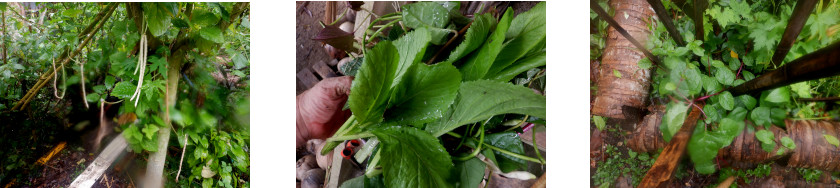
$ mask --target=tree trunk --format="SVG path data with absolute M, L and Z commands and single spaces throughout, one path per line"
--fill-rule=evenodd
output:
M 169 143 L 171 128 L 171 123 L 168 111 L 169 108 L 173 108 L 175 103 L 177 102 L 178 84 L 180 76 L 180 71 L 182 63 L 185 58 L 183 49 L 174 51 L 176 52 L 168 59 L 169 63 L 167 72 L 168 76 L 165 94 L 165 99 L 164 103 L 167 110 L 160 111 L 160 116 L 164 117 L 165 126 L 160 128 L 158 138 L 157 151 L 151 154 L 148 161 L 146 175 L 147 180 L 145 186 L 150 187 L 162 187 L 163 179 L 163 169 L 164 171 L 168 143 Z
M 745 129 L 743 133 L 735 138 L 730 145 L 722 149 L 718 156 L 732 162 L 732 166 L 743 168 L 748 168 L 754 165 L 777 160 L 786 160 L 789 167 L 809 168 L 830 171 L 840 170 L 840 148 L 828 143 L 823 135 L 831 135 L 840 139 L 840 122 L 807 120 L 785 120 L 787 130 L 771 125 L 770 131 L 774 133 L 776 144 L 774 152 L 768 153 L 761 148 L 761 144 L 755 137 L 755 132 Z M 660 135 L 659 126 L 659 121 L 655 121 L 656 115 L 646 116 L 644 122 L 649 121 L 657 123 L 640 124 L 627 141 L 629 149 L 639 152 L 653 152 L 665 147 L 648 143 L 664 143 Z M 787 150 L 781 155 L 776 155 L 776 149 L 782 148 L 781 138 L 787 136 L 794 141 L 796 148 L 792 150 Z M 762 126 L 757 126 L 755 131 L 765 129 Z M 751 126 L 749 120 L 746 126 Z M 648 132 L 652 129 L 656 132 Z
M 639 119 L 642 115 L 648 95 L 651 72 L 646 69 L 641 69 L 637 66 L 637 62 L 644 57 L 643 53 L 637 49 L 631 42 L 610 26 L 608 30 L 608 37 L 601 61 L 601 69 L 598 81 L 597 95 L 592 110 L 593 114 L 616 119 Z M 656 24 L 649 21 L 654 13 L 645 0 L 612 0 L 609 5 L 615 10 L 614 20 L 625 29 L 637 40 L 644 44 L 649 34 L 648 24 Z
M 3 34 L 2 38 L 3 54 L 3 63 L 6 64 L 8 55 L 7 54 L 7 42 L 6 44 L 8 34 L 7 34 L 5 18 L 5 11 L 2 12 L 2 16 L 3 22 L 2 20 Z

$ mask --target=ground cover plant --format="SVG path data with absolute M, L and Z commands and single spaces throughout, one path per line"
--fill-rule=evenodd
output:
M 659 2 L 662 12 L 656 12 L 657 17 L 652 17 L 653 11 L 646 18 L 646 39 L 642 45 L 653 57 L 640 58 L 628 72 L 604 69 L 607 59 L 609 44 L 605 45 L 608 23 L 593 10 L 591 20 L 597 31 L 591 34 L 591 61 L 601 61 L 601 74 L 616 77 L 643 74 L 649 74 L 645 84 L 650 88 L 640 95 L 652 106 L 661 105 L 664 111 L 649 110 L 641 122 L 652 121 L 638 126 L 656 126 L 652 129 L 638 128 L 628 140 L 650 138 L 665 143 L 675 139 L 683 126 L 696 120 L 696 127 L 689 130 L 690 137 L 685 147 L 690 168 L 683 169 L 705 175 L 720 174 L 718 179 L 707 184 L 719 184 L 729 177 L 738 176 L 735 185 L 745 185 L 770 174 L 768 163 L 785 160 L 790 167 L 802 167 L 807 170 L 799 170 L 810 183 L 821 175 L 813 172 L 815 168 L 829 173 L 838 171 L 832 164 L 810 165 L 831 160 L 829 153 L 837 150 L 836 121 L 840 115 L 835 107 L 838 88 L 827 88 L 840 82 L 835 72 L 814 76 L 827 78 L 811 79 L 745 91 L 760 76 L 769 77 L 782 67 L 802 62 L 809 57 L 815 57 L 834 50 L 840 36 L 836 34 L 840 26 L 840 5 L 835 1 L 766 1 L 710 0 L 705 4 L 689 1 L 648 1 L 654 10 Z M 625 119 L 620 117 L 593 112 L 593 123 L 600 129 L 610 125 L 606 119 Z M 597 4 L 620 20 L 629 15 L 604 1 Z M 658 154 L 665 145 L 631 146 L 633 150 Z M 801 32 L 786 38 L 789 28 L 796 25 L 801 25 Z M 800 158 L 805 153 L 826 153 L 807 158 Z M 651 137 L 634 136 L 648 133 Z M 639 130 L 650 131 L 643 134 Z
M 384 185 L 389 187 L 476 187 L 484 178 L 485 168 L 510 178 L 533 179 L 539 176 L 525 171 L 527 162 L 546 164 L 542 156 L 526 156 L 519 134 L 524 130 L 544 131 L 546 98 L 543 94 L 545 86 L 545 3 L 541 2 L 531 9 L 516 16 L 510 8 L 506 10 L 491 10 L 469 17 L 459 14 L 460 2 L 420 2 L 403 5 L 398 12 L 377 17 L 368 28 L 365 40 L 355 42 L 363 54 L 355 58 L 359 63 L 347 105 L 353 114 L 328 142 L 321 152 L 327 153 L 344 140 L 369 138 L 368 143 L 379 142 L 374 149 L 356 154 L 368 159 L 365 175 L 345 182 L 341 187 L 355 187 L 375 185 Z

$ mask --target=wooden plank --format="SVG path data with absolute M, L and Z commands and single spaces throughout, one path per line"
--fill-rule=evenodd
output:
M 81 187 L 86 188 L 91 187 L 104 173 L 112 164 L 116 159 L 119 156 L 125 152 L 127 148 L 127 143 L 122 132 L 121 134 L 114 138 L 109 144 L 97 157 L 71 184 L 69 187 L 73 188 L 77 188 Z
M 321 61 L 312 65 L 312 69 L 323 79 L 329 78 L 332 77 L 336 77 L 336 75 L 332 69 L 325 64 L 325 62 Z
M 310 68 L 302 68 L 304 69 L 297 73 L 297 77 L 305 87 L 307 89 L 312 87 L 320 81 L 315 77 Z
M 680 159 L 682 159 L 687 143 L 691 137 L 701 113 L 701 111 L 697 108 L 703 108 L 704 104 L 697 104 L 697 107 L 691 106 L 689 115 L 684 122 L 683 125 L 660 154 L 660 155 L 642 180 L 638 187 L 664 187 L 669 183 L 675 172 L 679 163 Z

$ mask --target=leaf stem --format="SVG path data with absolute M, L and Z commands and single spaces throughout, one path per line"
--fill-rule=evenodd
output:
M 521 155 L 502 149 L 488 144 L 485 144 L 486 147 L 517 158 L 533 162 L 537 163 L 541 163 L 539 159 L 534 158 Z M 461 138 L 462 136 L 456 133 L 452 132 L 448 132 L 445 134 L 449 134 L 449 135 L 457 138 Z M 473 139 L 474 140 L 475 139 L 471 138 L 469 139 Z
M 522 120 L 522 121 L 515 126 L 510 128 L 504 131 L 509 131 L 522 126 L 527 120 L 529 117 L 529 115 L 526 115 Z
M 371 137 L 375 136 L 371 133 L 359 133 L 361 134 L 350 135 L 334 136 L 330 138 L 327 139 L 328 142 L 337 141 L 352 140 L 362 138 Z
M 380 28 L 370 36 L 372 38 L 376 37 L 379 33 L 381 33 L 384 29 L 394 25 L 396 23 L 402 20 L 398 19 L 396 19 L 386 24 L 381 28 Z M 367 46 L 368 42 L 370 42 L 369 40 L 365 40 L 365 42 L 363 46 Z M 365 39 L 367 38 L 366 36 Z
M 478 142 L 476 147 L 472 153 L 467 156 L 461 157 L 457 159 L 463 161 L 473 158 L 481 151 L 481 146 L 483 145 L 484 137 L 484 124 L 483 124 L 479 127 L 480 137 L 479 142 Z
M 541 155 L 541 154 L 538 148 L 536 136 L 536 131 L 535 129 L 531 129 L 532 135 L 533 147 L 537 156 L 540 161 L 540 165 L 541 164 L 545 165 L 545 161 Z M 536 126 L 535 124 L 534 126 Z

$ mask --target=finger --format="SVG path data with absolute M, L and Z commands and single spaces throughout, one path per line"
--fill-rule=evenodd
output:
M 337 77 L 329 78 L 322 80 L 319 84 L 321 88 L 328 94 L 329 98 L 334 100 L 346 98 L 350 93 L 350 88 L 351 88 L 354 77 L 348 76 L 343 76 L 341 77 Z

